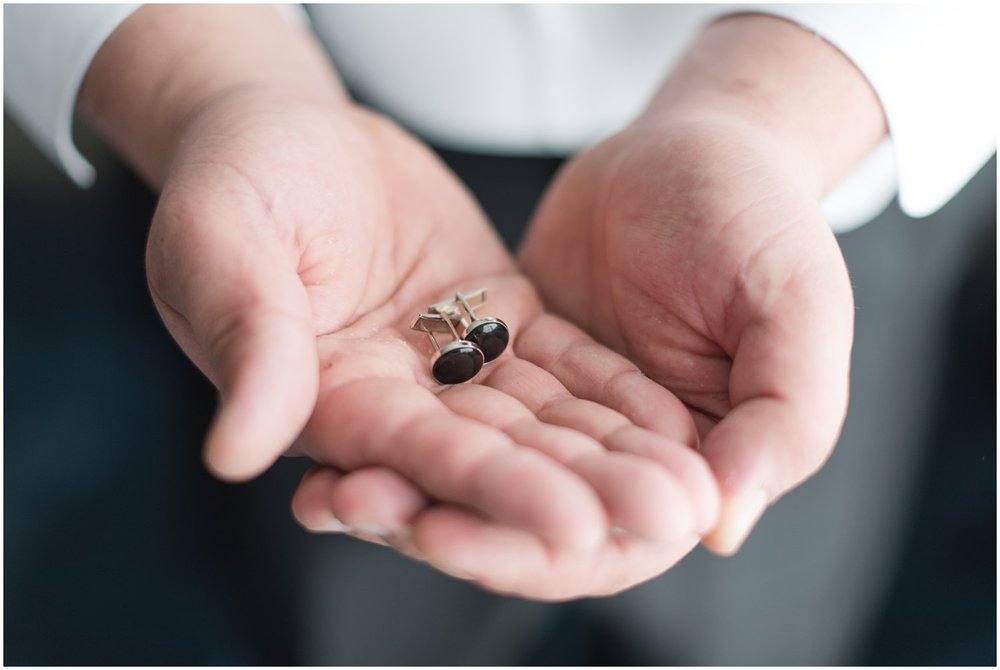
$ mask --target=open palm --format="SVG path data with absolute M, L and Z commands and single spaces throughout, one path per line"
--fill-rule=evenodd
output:
M 722 490 L 724 506 L 720 525 L 705 543 L 720 552 L 733 552 L 766 505 L 816 470 L 831 450 L 846 412 L 848 370 L 853 322 L 853 302 L 845 267 L 834 238 L 820 215 L 817 197 L 792 154 L 749 124 L 722 114 L 643 120 L 572 161 L 559 176 L 539 210 L 519 255 L 548 305 L 636 363 L 642 371 L 677 395 L 687 406 L 703 440 L 700 449 L 710 463 Z
M 255 475 L 290 447 L 324 465 L 306 477 L 295 500 L 295 515 L 312 530 L 353 527 L 359 536 L 388 538 L 396 547 L 454 574 L 474 578 L 487 587 L 539 598 L 562 598 L 617 590 L 659 574 L 688 551 L 717 517 L 717 490 L 705 463 L 692 449 L 695 430 L 682 403 L 624 359 L 561 319 L 546 314 L 531 284 L 521 275 L 469 195 L 428 151 L 386 120 L 350 106 L 339 110 L 282 102 L 238 91 L 201 111 L 190 124 L 167 179 L 150 235 L 148 266 L 153 299 L 171 332 L 191 358 L 222 391 L 222 405 L 206 441 L 206 462 L 220 476 L 239 479 Z M 508 352 L 481 372 L 474 383 L 441 388 L 429 374 L 430 342 L 407 327 L 428 304 L 479 286 L 489 288 L 489 313 L 505 319 L 514 336 Z

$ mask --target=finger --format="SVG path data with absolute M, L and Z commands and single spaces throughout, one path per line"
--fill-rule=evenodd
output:
M 532 532 L 558 545 L 581 548 L 593 547 L 607 535 L 608 528 L 602 505 L 592 490 L 581 479 L 551 459 L 531 449 L 520 447 L 501 431 L 450 411 L 433 392 L 409 381 L 383 378 L 357 380 L 325 391 L 308 430 L 307 451 L 315 459 L 350 471 L 366 465 L 383 465 L 394 470 L 434 498 L 470 507 L 499 522 Z
M 615 529 L 629 532 L 650 540 L 669 541 L 692 532 L 692 515 L 686 493 L 670 474 L 650 461 L 629 454 L 606 451 L 600 443 L 574 430 L 541 422 L 520 402 L 506 393 L 480 384 L 460 387 L 453 387 L 439 396 L 446 406 L 458 413 L 502 430 L 516 442 L 545 454 L 565 465 L 590 485 L 603 503 L 608 517 Z M 520 366 L 531 365 L 521 361 Z
M 236 481 L 253 477 L 268 467 L 293 441 L 305 425 L 314 405 L 318 386 L 318 360 L 307 295 L 296 273 L 294 260 L 274 244 L 245 232 L 255 224 L 245 220 L 229 221 L 243 213 L 206 206 L 200 209 L 187 206 L 160 211 L 148 248 L 151 287 L 164 320 L 185 351 L 220 390 L 221 404 L 206 438 L 204 456 L 208 468 L 219 477 Z
M 518 337 L 516 344 L 516 354 L 552 374 L 575 397 L 590 400 L 621 413 L 636 425 L 653 430 L 679 443 L 696 447 L 698 438 L 689 410 L 680 400 L 661 385 L 645 377 L 632 362 L 605 346 L 598 343 L 583 331 L 563 319 L 543 314 L 531 322 Z
M 348 529 L 345 524 L 334 516 L 330 499 L 334 485 L 343 475 L 335 469 L 327 466 L 315 465 L 306 472 L 293 495 L 292 504 L 293 515 L 300 525 L 313 532 L 344 532 Z
M 687 516 L 694 527 L 703 532 L 716 524 L 719 506 L 719 493 L 712 474 L 703 458 L 690 448 L 658 433 L 637 426 L 621 413 L 592 401 L 575 398 L 549 373 L 526 361 L 513 358 L 491 372 L 484 383 L 519 400 L 541 421 L 588 435 L 609 450 L 630 454 L 650 460 L 669 476 L 673 483 L 669 488 L 686 492 L 686 504 L 667 507 L 648 507 L 653 513 L 663 514 L 664 529 L 682 527 L 681 517 Z
M 470 580 L 491 591 L 534 599 L 552 601 L 582 597 L 611 595 L 658 575 L 678 561 L 697 543 L 697 536 L 692 534 L 675 543 L 659 545 L 636 539 L 612 538 L 591 552 L 577 553 L 555 550 L 539 539 L 527 533 L 488 522 L 466 511 L 446 506 L 430 507 L 418 517 L 413 536 L 416 548 L 427 561 L 439 569 L 458 578 Z
M 441 505 L 428 508 L 421 493 L 398 474 L 383 468 L 364 468 L 344 475 L 326 466 L 317 466 L 305 475 L 293 499 L 293 512 L 298 522 L 313 532 L 345 533 L 368 541 L 389 545 L 458 578 L 472 580 L 494 591 L 547 600 L 612 594 L 661 573 L 693 547 L 696 541 L 691 535 L 675 546 L 656 545 L 622 537 L 613 538 L 593 552 L 555 552 L 537 536 L 489 522 L 465 510 Z M 414 528 L 419 527 L 419 539 Z
M 730 386 L 734 408 L 708 435 L 701 449 L 717 477 L 723 492 L 723 511 L 718 528 L 704 540 L 707 547 L 719 553 L 730 554 L 738 549 L 767 505 L 818 470 L 832 451 L 846 412 L 850 350 L 853 322 L 849 287 L 845 276 L 824 279 L 815 273 L 807 280 L 785 286 L 766 314 L 756 314 L 744 324 L 739 323 L 740 315 L 735 316 L 741 336 L 734 357 Z
M 629 426 L 605 436 L 602 441 L 610 450 L 626 453 L 642 459 L 655 462 L 671 473 L 686 495 L 686 499 L 694 517 L 693 522 L 694 530 L 699 533 L 706 533 L 717 524 L 721 506 L 719 489 L 708 463 L 697 453 L 655 432 L 635 426 Z
M 377 467 L 366 467 L 343 475 L 328 466 L 315 466 L 306 474 L 295 493 L 292 503 L 293 514 L 298 522 L 310 531 L 321 532 L 348 533 L 364 539 L 376 538 L 381 543 L 398 545 L 409 537 L 413 518 L 428 505 L 428 500 L 414 485 L 393 471 Z

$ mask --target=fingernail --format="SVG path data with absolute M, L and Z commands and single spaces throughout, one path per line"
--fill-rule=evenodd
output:
M 713 534 L 712 545 L 720 552 L 730 555 L 734 554 L 739 550 L 746 540 L 765 510 L 767 503 L 767 494 L 758 488 L 731 501 L 723 518 L 722 522 Z
M 326 524 L 315 529 L 317 532 L 332 533 L 340 533 L 345 534 L 354 532 L 354 528 L 343 523 L 336 519 L 333 519 Z
M 438 568 L 443 572 L 454 578 L 464 581 L 476 582 L 476 579 L 474 576 L 463 569 L 452 566 L 439 565 Z
M 361 534 L 377 537 L 386 541 L 390 535 L 389 531 L 385 528 L 379 525 L 373 524 L 358 524 L 353 527 L 353 530 Z
M 390 544 L 395 548 L 400 549 L 408 548 L 412 546 L 412 528 L 405 526 L 390 533 L 386 533 L 385 537 Z

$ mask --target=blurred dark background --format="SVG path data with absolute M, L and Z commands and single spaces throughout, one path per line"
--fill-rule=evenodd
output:
M 775 506 L 737 558 L 721 559 L 699 550 L 647 589 L 609 600 L 547 605 L 496 598 L 376 547 L 345 538 L 310 536 L 293 524 L 289 498 L 306 464 L 288 458 L 252 484 L 228 485 L 211 480 L 199 461 L 200 440 L 215 404 L 215 392 L 170 340 L 147 296 L 143 264 L 145 235 L 156 200 L 97 140 L 79 130 L 78 142 L 99 170 L 96 188 L 80 192 L 4 119 L 4 360 L 4 664 L 641 664 L 815 664 L 996 665 L 996 159 L 952 203 L 927 220 L 909 221 L 894 205 L 875 222 L 840 238 L 857 293 L 858 319 L 851 408 L 842 443 L 822 473 Z M 485 157 L 441 152 L 479 198 L 510 244 L 516 241 L 542 189 L 560 164 L 554 160 Z M 641 628 L 663 632 L 651 644 Z M 738 606 L 725 605 L 724 589 Z

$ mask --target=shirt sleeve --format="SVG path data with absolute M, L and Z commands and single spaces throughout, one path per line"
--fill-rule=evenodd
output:
M 72 141 L 72 120 L 77 94 L 91 61 L 105 40 L 139 5 L 7 5 L 4 9 L 4 97 L 6 109 L 47 157 L 62 168 L 79 187 L 88 187 L 95 181 L 95 170 L 79 152 Z
M 996 152 L 996 119 L 1000 117 L 998 60 L 995 36 L 996 10 L 989 4 L 942 3 L 935 5 L 754 5 L 753 10 L 784 17 L 819 35 L 843 52 L 869 81 L 881 101 L 889 129 L 889 139 L 827 198 L 823 208 L 842 214 L 847 202 L 863 200 L 847 197 L 847 190 L 869 189 L 868 203 L 878 202 L 878 190 L 887 193 L 883 175 L 894 172 L 900 206 L 911 217 L 925 217 L 935 212 L 956 194 Z
M 4 6 L 4 106 L 33 142 L 82 189 L 91 186 L 96 176 L 94 168 L 78 151 L 72 139 L 72 124 L 77 94 L 91 62 L 103 43 L 119 25 L 141 5 L 137 4 L 69 5 L 34 5 L 21 4 Z M 309 27 L 309 18 L 301 5 L 276 5 L 288 21 Z

